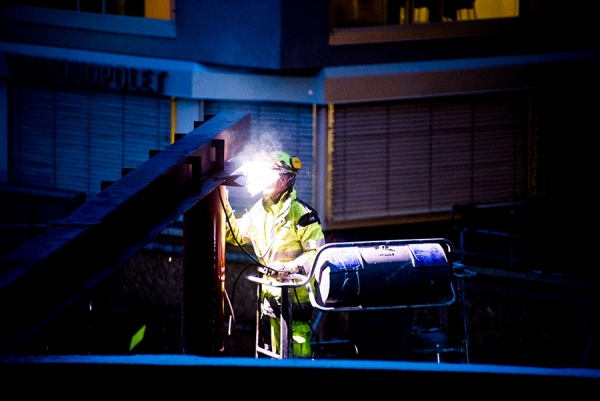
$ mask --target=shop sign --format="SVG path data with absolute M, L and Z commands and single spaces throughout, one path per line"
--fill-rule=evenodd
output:
M 166 71 L 159 71 L 151 69 L 135 68 L 94 63 L 16 54 L 6 53 L 8 67 L 11 77 L 19 81 L 71 87 L 85 89 L 91 89 L 140 93 L 162 95 L 164 91 L 164 81 L 167 75 Z

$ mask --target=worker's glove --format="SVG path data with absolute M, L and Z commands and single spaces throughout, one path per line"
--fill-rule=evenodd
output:
M 227 187 L 223 186 L 222 197 L 222 199 L 224 203 L 228 203 L 229 196 Z
M 228 191 L 226 187 L 224 187 L 224 192 L 223 190 L 222 198 L 223 204 L 225 208 L 225 212 L 228 219 L 232 218 L 234 216 L 234 212 L 229 202 L 228 197 Z
M 268 269 L 264 269 L 272 276 L 278 276 L 284 278 L 291 274 L 298 273 L 298 267 L 296 263 L 292 261 L 290 262 L 273 261 L 268 267 Z

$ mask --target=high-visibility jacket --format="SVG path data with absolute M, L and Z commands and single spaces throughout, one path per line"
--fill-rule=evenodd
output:
M 255 252 L 261 264 L 268 266 L 274 261 L 287 262 L 294 261 L 297 266 L 301 267 L 300 272 L 308 273 L 312 266 L 319 247 L 325 244 L 324 234 L 316 211 L 296 197 L 296 190 L 292 188 L 290 192 L 283 195 L 276 204 L 270 199 L 261 199 L 252 208 L 239 218 L 233 218 L 233 212 L 230 208 L 227 212 L 229 222 L 233 228 L 233 232 L 227 223 L 227 242 L 241 245 L 251 242 Z M 292 302 L 309 303 L 307 290 L 303 287 L 299 287 L 292 298 Z M 264 290 L 276 297 L 280 295 L 280 288 L 270 287 Z
M 241 245 L 251 242 L 261 265 L 268 266 L 274 261 L 293 262 L 300 268 L 300 272 L 309 273 L 319 247 L 325 244 L 324 235 L 316 211 L 296 197 L 296 191 L 292 188 L 290 192 L 286 193 L 275 203 L 270 199 L 261 199 L 240 218 L 235 218 L 228 201 L 226 202 L 227 224 L 227 241 L 232 244 Z M 293 355 L 307 357 L 311 355 L 310 336 L 311 327 L 308 321 L 312 310 L 306 287 L 294 287 L 290 292 L 292 302 L 293 318 L 300 317 L 300 320 L 292 320 Z M 281 352 L 279 343 L 280 325 L 276 310 L 281 300 L 281 288 L 263 285 L 262 300 L 263 314 L 270 316 L 271 332 L 271 344 L 275 352 Z M 269 280 L 277 280 L 270 276 Z

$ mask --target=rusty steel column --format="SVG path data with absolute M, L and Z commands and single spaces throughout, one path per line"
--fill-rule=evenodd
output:
M 222 354 L 224 347 L 225 258 L 225 236 L 224 215 L 220 199 L 223 190 L 220 185 L 183 215 L 183 287 L 182 310 L 182 353 L 206 356 L 214 356 Z

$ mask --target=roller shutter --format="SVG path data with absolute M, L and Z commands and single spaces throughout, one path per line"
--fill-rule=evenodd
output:
M 444 99 L 359 105 L 339 105 L 335 107 L 333 128 L 333 159 L 331 217 L 333 223 L 386 218 L 450 211 L 454 204 L 481 203 L 524 200 L 527 196 L 528 104 L 526 96 L 514 95 Z
M 9 182 L 18 185 L 71 190 L 85 192 L 89 198 L 100 191 L 102 181 L 115 181 L 121 177 L 122 168 L 134 168 L 148 159 L 150 150 L 165 149 L 170 143 L 170 99 L 120 94 L 71 90 L 56 90 L 45 87 L 19 85 L 9 88 Z

